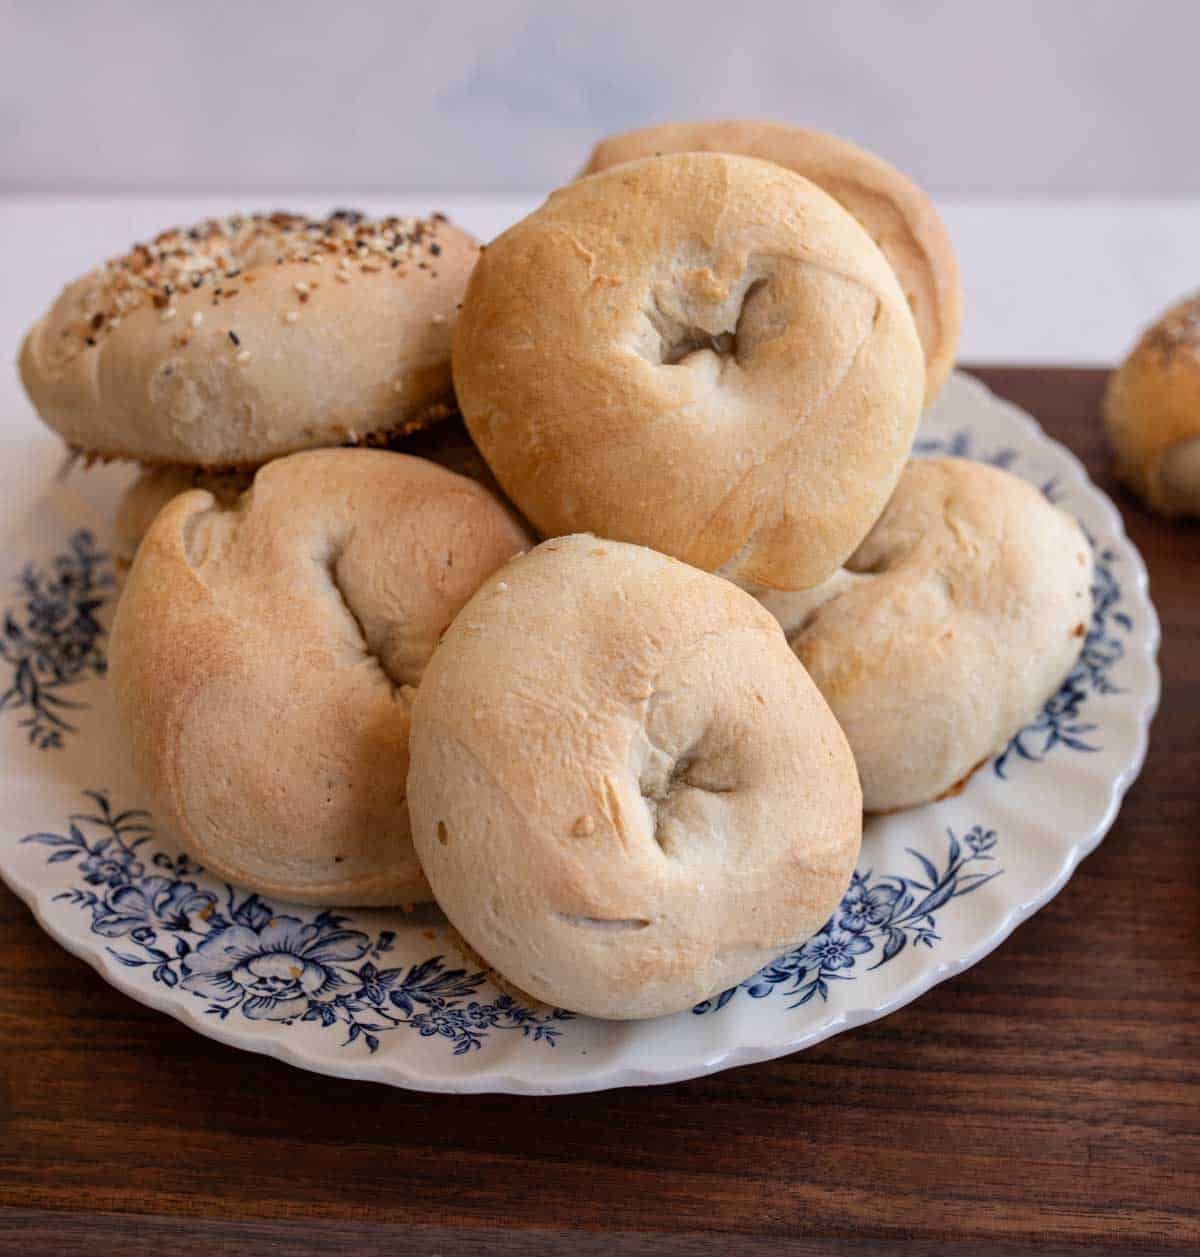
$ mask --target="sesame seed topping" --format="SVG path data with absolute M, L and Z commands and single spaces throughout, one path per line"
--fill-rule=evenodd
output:
M 197 311 L 192 314 L 190 321 L 192 328 L 198 328 L 202 325 L 204 316 L 201 311 Z
M 230 329 L 227 333 L 229 339 L 234 346 L 240 346 L 241 342 L 236 332 Z
M 446 316 L 442 314 L 436 314 L 432 316 L 431 322 L 435 325 L 444 325 L 447 321 Z
M 299 318 L 299 313 L 293 310 L 287 312 L 284 317 L 286 322 L 290 324 L 294 324 L 298 322 Z
M 345 284 L 352 261 L 370 274 L 386 264 L 404 276 L 404 262 L 415 261 L 420 253 L 439 255 L 441 248 L 434 239 L 445 216 L 435 215 L 426 220 L 392 217 L 370 221 L 357 211 L 340 210 L 321 220 L 288 213 L 237 215 L 162 232 L 150 242 L 135 245 L 128 253 L 105 262 L 95 273 L 94 282 L 84 296 L 79 319 L 68 327 L 69 344 L 81 350 L 119 326 L 120 319 L 141 306 L 152 305 L 165 323 L 178 315 L 173 296 L 180 291 L 209 290 L 214 307 L 236 296 L 238 290 L 222 286 L 240 275 L 247 284 L 256 281 L 256 272 L 272 265 L 316 263 L 324 257 L 337 259 L 336 279 Z M 317 285 L 298 281 L 294 286 L 302 304 Z M 196 328 L 198 310 L 189 320 Z
M 249 350 L 242 349 L 236 356 L 236 361 L 240 364 L 248 363 L 251 359 L 251 354 Z

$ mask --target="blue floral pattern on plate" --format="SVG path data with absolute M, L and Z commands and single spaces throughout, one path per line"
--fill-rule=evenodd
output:
M 518 1031 L 526 1038 L 553 1047 L 572 1014 L 559 1009 L 537 1012 L 502 994 L 490 999 L 472 999 L 487 982 L 486 973 L 447 967 L 441 955 L 410 966 L 387 967 L 383 958 L 395 945 L 396 932 L 383 930 L 374 938 L 345 924 L 348 918 L 323 910 L 305 918 L 276 911 L 254 894 L 241 894 L 226 883 L 221 891 L 204 888 L 204 870 L 182 855 L 153 854 L 148 867 L 143 850 L 154 834 L 147 812 L 139 810 L 114 811 L 105 792 L 85 791 L 94 810 L 70 815 L 63 833 L 39 832 L 21 839 L 53 848 L 48 864 L 73 861 L 79 884 L 55 896 L 91 913 L 91 933 L 125 944 L 107 949 L 124 967 L 149 969 L 154 981 L 209 1001 L 205 1011 L 222 1019 L 237 1011 L 244 1018 L 291 1025 L 300 1021 L 345 1029 L 344 1047 L 361 1040 L 372 1054 L 379 1048 L 379 1034 L 402 1029 L 445 1040 L 457 1056 L 479 1048 L 492 1032 Z
M 927 856 L 909 847 L 908 852 L 920 867 L 925 879 L 900 874 L 874 875 L 872 871 L 856 871 L 838 909 L 822 929 L 799 948 L 787 954 L 739 984 L 692 1008 L 697 1016 L 720 1010 L 741 990 L 757 1000 L 777 993 L 791 998 L 790 1008 L 799 1008 L 817 996 L 827 1000 L 830 982 L 852 980 L 858 961 L 871 959 L 870 969 L 879 968 L 899 955 L 909 943 L 930 948 L 939 940 L 934 914 L 953 900 L 974 891 L 1002 873 L 1002 869 L 979 870 L 969 865 L 992 862 L 998 835 L 977 825 L 960 840 L 948 830 L 948 849 L 944 866 L 940 868 Z
M 0 659 L 11 668 L 11 684 L 0 697 L 0 711 L 24 711 L 20 725 L 28 729 L 29 741 L 40 749 L 61 748 L 65 734 L 76 732 L 65 713 L 84 709 L 87 705 L 65 698 L 63 689 L 106 672 L 106 659 L 102 644 L 104 629 L 98 617 L 115 584 L 107 554 L 98 549 L 92 532 L 80 528 L 69 536 L 67 549 L 45 567 L 28 562 L 17 577 L 19 602 L 5 614 L 0 642 Z
M 361 1039 L 370 1052 L 378 1050 L 379 1034 L 401 1028 L 447 1039 L 456 1055 L 478 1049 L 491 1032 L 509 1030 L 553 1047 L 572 1014 L 560 1009 L 538 1012 L 503 994 L 487 1000 L 472 999 L 487 982 L 487 973 L 448 967 L 440 954 L 410 966 L 388 968 L 382 958 L 395 946 L 396 932 L 384 930 L 375 937 L 345 926 L 348 918 L 325 910 L 299 917 L 300 907 L 280 914 L 254 893 L 240 893 L 224 882 L 219 890 L 205 886 L 204 870 L 186 856 L 144 851 L 155 832 L 144 810 L 115 811 L 104 791 L 84 791 L 94 810 L 69 815 L 63 832 L 37 832 L 20 840 L 52 848 L 47 864 L 73 862 L 78 884 L 54 896 L 91 913 L 90 932 L 125 944 L 106 948 L 124 967 L 149 969 L 153 981 L 209 1001 L 205 1011 L 222 1019 L 237 1011 L 244 1018 L 291 1025 L 298 1021 L 345 1028 L 344 1047 Z M 795 998 L 788 1007 L 799 1008 L 817 995 L 827 1000 L 830 980 L 852 980 L 858 960 L 871 955 L 875 969 L 894 959 L 910 943 L 931 948 L 937 940 L 935 912 L 1001 874 L 1002 869 L 977 870 L 967 866 L 993 861 L 996 833 L 974 826 L 961 841 L 950 831 L 944 867 L 912 848 L 908 850 L 925 877 L 857 871 L 837 911 L 817 935 L 750 978 L 693 1008 L 697 1014 L 719 1011 L 740 989 L 757 999 L 777 992 Z

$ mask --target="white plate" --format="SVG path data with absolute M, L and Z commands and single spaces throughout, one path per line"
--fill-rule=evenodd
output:
M 1063 886 L 1080 859 L 1100 841 L 1141 764 L 1160 686 L 1155 661 L 1159 632 L 1141 560 L 1123 533 L 1118 513 L 1069 452 L 1047 438 L 1033 420 L 964 375 L 953 377 L 922 427 L 917 452 L 961 454 L 995 461 L 1034 482 L 1085 524 L 1097 551 L 1094 615 L 1079 665 L 1039 718 L 955 798 L 867 823 L 859 871 L 835 919 L 807 944 L 728 993 L 692 1011 L 650 1022 L 609 1023 L 515 1005 L 457 958 L 436 910 L 325 912 L 263 901 L 206 876 L 142 810 L 143 794 L 128 772 L 104 682 L 104 631 L 113 598 L 108 543 L 113 498 L 129 472 L 111 468 L 56 481 L 56 443 L 35 437 L 0 473 L 0 609 L 0 737 L 6 769 L 0 789 L 0 871 L 50 935 L 125 993 L 219 1040 L 324 1073 L 437 1091 L 563 1093 L 683 1079 L 792 1052 L 890 1012 L 980 959 Z

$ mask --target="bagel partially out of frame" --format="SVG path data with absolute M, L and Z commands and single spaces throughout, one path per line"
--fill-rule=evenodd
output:
M 202 490 L 178 494 L 159 514 L 139 547 L 112 628 L 110 660 L 117 707 L 137 770 L 163 818 L 198 861 L 226 879 L 278 898 L 325 905 L 398 904 L 429 898 L 411 843 L 405 790 L 411 698 L 441 634 L 483 579 L 529 543 L 505 508 L 480 485 L 423 460 L 383 451 L 329 450 L 302 453 L 267 464 L 232 508 Z
M 1116 457 L 1118 474 L 1151 508 L 1167 516 L 1200 516 L 1200 293 L 1172 306 L 1144 333 L 1121 367 L 1109 377 L 1104 400 L 1104 420 Z
M 454 383 L 466 424 L 507 495 L 545 536 L 583 531 L 652 547 L 698 567 L 776 588 L 808 588 L 829 576 L 850 554 L 883 508 L 906 460 L 923 401 L 924 363 L 913 320 L 892 268 L 856 221 L 813 183 L 774 164 L 723 154 L 681 154 L 631 163 L 568 185 L 486 248 L 469 282 L 453 346 Z
M 1037 714 L 1067 676 L 1083 648 L 1091 617 L 1092 551 L 1079 523 L 1029 484 L 1004 470 L 968 460 L 947 458 L 911 461 L 881 518 L 844 568 L 821 587 L 802 594 L 766 594 L 762 602 L 778 616 L 794 649 L 840 722 L 855 755 L 867 811 L 887 811 L 932 801 L 958 785 Z
M 838 136 L 779 123 L 729 120 L 658 125 L 609 136 L 595 146 L 583 173 L 588 175 L 621 163 L 658 154 L 692 151 L 713 151 L 740 154 L 773 162 L 810 179 L 840 203 L 869 233 L 894 268 L 912 311 L 926 358 L 926 404 L 937 394 L 954 363 L 960 331 L 962 298 L 959 271 L 951 240 L 931 201 L 919 187 L 883 159 Z
M 646 549 L 581 535 L 548 541 L 490 577 L 458 616 L 430 663 L 414 703 L 409 788 L 414 843 L 440 906 L 471 947 L 512 984 L 548 1003 L 605 1018 L 643 1018 L 679 1011 L 743 979 L 820 928 L 839 902 L 855 865 L 861 834 L 861 794 L 846 739 L 770 614 L 733 584 Z
M 41 418 L 69 444 L 90 456 L 207 467 L 251 467 L 296 450 L 348 443 L 423 426 L 453 411 L 449 346 L 458 302 L 479 250 L 474 240 L 442 218 L 370 220 L 343 210 L 320 221 L 283 213 L 210 220 L 190 229 L 170 230 L 95 269 L 68 286 L 25 339 L 18 364 L 24 385 Z

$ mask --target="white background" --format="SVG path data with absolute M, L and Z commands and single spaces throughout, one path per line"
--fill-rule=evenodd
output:
M 21 334 L 68 279 L 135 240 L 208 213 L 282 206 L 321 211 L 343 203 L 396 211 L 442 208 L 484 238 L 501 229 L 578 169 L 594 139 L 608 130 L 671 118 L 740 115 L 787 119 L 840 132 L 884 154 L 932 191 L 954 237 L 965 276 L 964 361 L 1110 363 L 1165 303 L 1200 285 L 1200 4 L 1189 0 L 806 0 L 554 2 L 324 3 L 23 2 L 0 0 L 0 353 L 11 363 Z M 0 427 L 32 421 L 12 369 L 0 370 Z
M 419 3 L 252 0 L 179 3 L 175 0 L 0 0 L 0 190 L 152 189 L 396 189 L 453 192 L 540 191 L 571 176 L 598 134 L 655 121 L 728 115 L 775 117 L 843 133 L 886 155 L 940 197 L 1151 197 L 1200 195 L 1200 146 L 1197 141 L 1200 5 L 1193 0 L 576 0 L 423 0 Z

